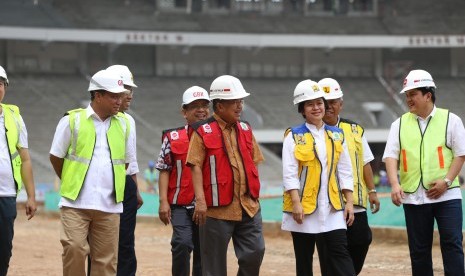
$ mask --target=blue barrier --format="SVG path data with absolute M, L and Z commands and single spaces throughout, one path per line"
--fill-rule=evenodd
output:
M 381 208 L 379 212 L 372 215 L 370 211 L 367 212 L 370 225 L 372 226 L 387 227 L 405 227 L 405 219 L 403 209 L 404 208 L 395 206 L 391 201 L 390 197 L 380 198 Z M 282 196 L 277 196 L 273 197 L 260 199 L 263 220 L 267 222 L 280 222 L 282 218 Z M 146 193 L 141 193 L 144 203 L 142 207 L 138 211 L 138 215 L 147 216 L 158 216 L 159 199 L 158 195 Z M 55 192 L 49 192 L 45 194 L 45 210 L 50 211 L 58 211 L 58 204 L 61 197 Z M 462 209 L 465 209 L 464 201 L 462 201 Z M 465 211 L 464 213 L 464 221 L 465 219 Z

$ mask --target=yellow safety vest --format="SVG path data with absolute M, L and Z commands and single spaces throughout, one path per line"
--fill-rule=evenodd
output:
M 71 143 L 64 161 L 61 178 L 61 186 L 60 193 L 63 197 L 74 200 L 78 197 L 85 180 L 88 169 L 93 155 L 96 138 L 96 132 L 92 117 L 87 117 L 86 109 L 76 109 L 68 112 L 71 132 Z M 119 113 L 111 118 L 110 126 L 107 132 L 107 138 L 113 170 L 113 180 L 115 192 L 115 200 L 117 203 L 123 201 L 124 195 L 126 172 L 125 164 L 126 150 L 126 142 L 129 136 L 130 126 L 128 119 L 123 113 Z
M 17 192 L 21 190 L 22 186 L 21 167 L 22 163 L 21 158 L 18 151 L 18 147 L 19 139 L 21 128 L 21 122 L 19 109 L 16 105 L 1 104 L 4 115 L 4 126 L 6 135 L 6 139 L 9 151 L 10 158 L 12 171 L 13 176 Z
M 322 165 L 315 145 L 314 138 L 308 129 L 304 124 L 287 130 L 285 136 L 291 131 L 295 144 L 294 154 L 298 162 L 298 175 L 301 184 L 299 191 L 300 200 L 305 214 L 311 214 L 317 209 L 317 200 L 321 184 Z M 336 175 L 336 169 L 340 155 L 343 150 L 342 144 L 344 137 L 342 130 L 338 128 L 325 125 L 325 137 L 327 160 L 328 184 L 328 196 L 331 204 L 335 210 L 341 210 L 345 207 L 338 179 Z M 291 196 L 288 192 L 284 192 L 283 199 L 283 212 L 292 212 L 293 208 Z
M 447 137 L 447 129 L 449 117 L 449 110 L 437 108 L 435 114 L 430 119 L 423 134 L 421 132 L 420 126 L 416 115 L 410 112 L 403 115 L 400 120 L 399 132 L 400 152 L 399 161 L 400 159 L 400 180 L 403 191 L 407 193 L 414 193 L 418 188 L 421 183 L 426 190 L 430 189 L 429 184 L 435 180 L 445 178 L 454 157 L 452 150 L 446 145 Z M 457 177 L 449 188 L 459 187 Z
M 347 144 L 348 150 L 351 160 L 352 167 L 352 171 L 354 182 L 353 199 L 354 205 L 367 209 L 367 197 L 368 195 L 363 173 L 364 168 L 363 147 L 362 137 L 364 132 L 364 130 L 361 126 L 356 123 L 346 119 L 341 118 L 339 122 L 338 127 L 342 129 L 344 133 L 344 137 Z

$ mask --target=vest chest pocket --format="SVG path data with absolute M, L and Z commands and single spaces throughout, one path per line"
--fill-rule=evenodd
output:
M 206 148 L 211 149 L 215 149 L 222 148 L 223 144 L 222 141 L 222 137 L 219 135 L 205 135 L 203 138 L 204 144 Z
M 296 145 L 295 147 L 294 154 L 296 159 L 301 162 L 306 166 L 312 166 L 314 165 L 312 161 L 314 161 L 315 157 L 314 147 L 306 144 L 304 145 Z
M 187 140 L 183 141 L 171 141 L 171 151 L 176 154 L 184 154 L 188 152 L 189 145 L 189 141 Z

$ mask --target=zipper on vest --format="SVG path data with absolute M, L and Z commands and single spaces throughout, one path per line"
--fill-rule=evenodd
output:
M 422 160 L 423 158 L 422 154 L 423 150 L 423 141 L 424 135 L 426 132 L 432 117 L 430 117 L 425 128 L 423 132 L 421 130 L 420 124 L 418 119 L 417 117 L 417 121 L 420 131 L 421 135 L 420 150 L 420 183 L 427 191 L 428 189 L 423 182 L 423 167 L 422 169 L 423 164 Z
M 335 152 L 334 146 L 334 142 L 332 138 L 330 138 L 332 149 L 331 159 L 331 163 L 328 178 L 328 198 L 331 205 L 332 205 L 332 203 L 329 195 L 330 193 L 330 181 L 333 168 L 334 158 L 334 150 Z M 345 208 L 344 207 L 344 203 L 341 192 L 339 192 L 339 196 L 341 204 L 341 207 Z M 338 190 L 341 191 L 340 185 L 339 185 L 338 181 L 336 181 L 337 187 L 338 185 Z
M 9 154 L 10 160 L 11 169 L 12 173 L 13 181 L 15 184 L 17 194 L 19 191 L 19 182 L 18 184 L 15 178 L 14 172 L 13 161 L 10 150 L 9 145 L 7 134 L 8 130 L 5 126 L 5 137 L 7 145 L 7 149 Z M 19 155 L 19 152 L 18 153 Z
M 363 202 L 362 191 L 363 188 L 361 184 L 361 180 L 359 168 L 359 163 L 360 161 L 358 157 L 358 151 L 355 151 L 356 170 L 357 178 L 358 196 L 358 201 L 359 205 L 363 206 Z

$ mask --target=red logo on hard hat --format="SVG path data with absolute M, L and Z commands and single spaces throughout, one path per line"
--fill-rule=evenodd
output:
M 123 86 L 123 81 L 122 80 L 118 80 L 118 84 L 119 86 Z
M 222 91 L 226 92 L 230 92 L 230 90 L 231 89 L 227 88 Z
M 414 83 L 420 82 L 420 80 L 414 80 Z
M 408 79 L 407 81 L 407 78 L 405 78 L 403 83 L 403 87 L 405 87 L 407 83 Z
M 203 92 L 194 92 L 193 95 L 193 97 L 203 97 Z

